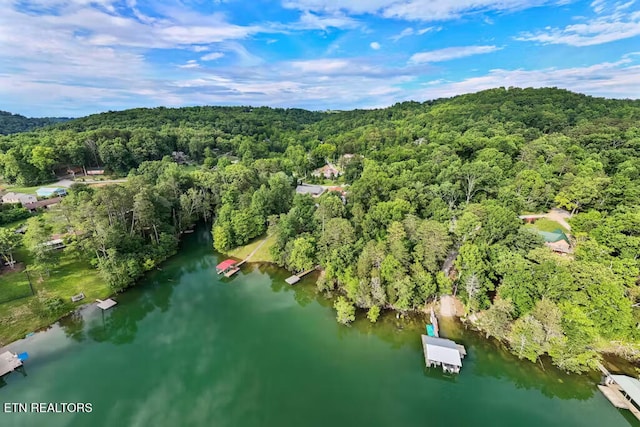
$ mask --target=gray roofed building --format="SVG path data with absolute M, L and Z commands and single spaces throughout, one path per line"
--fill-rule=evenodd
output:
M 24 206 L 25 204 L 37 202 L 36 196 L 22 193 L 9 192 L 2 197 L 2 202 L 7 204 L 18 203 L 22 204 Z
M 320 186 L 308 184 L 301 184 L 296 187 L 296 192 L 299 194 L 309 194 L 313 196 L 313 197 L 317 197 L 319 196 L 324 192 L 324 188 Z
M 423 335 L 422 339 L 425 361 L 427 367 L 438 366 L 442 366 L 444 372 L 458 373 L 462 365 L 462 358 L 466 352 L 463 347 L 451 340 Z
M 638 379 L 624 375 L 611 375 L 601 364 L 600 367 L 601 370 L 605 375 L 604 383 L 597 386 L 607 398 L 615 407 L 623 409 L 628 409 L 636 418 L 640 420 L 640 382 Z
M 639 405 L 640 405 L 640 380 L 635 378 L 623 375 L 611 375 L 611 377 L 620 387 L 625 394 Z

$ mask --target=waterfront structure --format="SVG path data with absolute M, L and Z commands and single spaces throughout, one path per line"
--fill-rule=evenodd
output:
M 8 351 L 0 354 L 0 377 L 8 374 L 19 368 L 23 365 L 23 361 L 19 356 Z
M 640 420 L 640 380 L 629 376 L 610 374 L 608 370 L 599 363 L 599 368 L 603 374 L 603 381 L 598 387 L 605 396 L 615 407 L 623 409 L 628 409 L 636 418 Z
M 462 359 L 466 354 L 465 346 L 459 345 L 452 340 L 425 335 L 421 335 L 425 360 L 425 363 L 428 368 L 437 366 L 441 366 L 444 373 L 459 373 L 462 363 Z
M 216 266 L 216 270 L 218 274 L 223 274 L 227 277 L 230 277 L 239 271 L 239 266 L 235 260 L 231 259 L 227 259 L 221 263 Z
M 97 304 L 98 305 L 96 306 L 104 311 L 109 309 L 113 307 L 117 304 L 117 302 L 111 299 L 104 300 L 96 299 Z

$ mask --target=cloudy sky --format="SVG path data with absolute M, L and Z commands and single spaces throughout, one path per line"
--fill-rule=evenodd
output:
M 593 95 L 621 98 L 640 98 L 640 0 L 617 1 L 527 0 L 81 0 L 0 0 L 0 109 L 32 116 L 78 116 L 90 113 L 136 107 L 203 105 L 262 105 L 309 108 L 314 110 L 381 107 L 405 100 L 426 100 L 501 86 L 556 86 Z

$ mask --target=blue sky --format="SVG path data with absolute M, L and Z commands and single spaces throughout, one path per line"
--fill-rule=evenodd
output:
M 403 100 L 421 101 L 502 86 L 536 87 L 555 86 L 593 95 L 620 98 L 640 98 L 640 0 L 607 1 L 529 0 L 127 0 L 0 0 L 0 109 L 32 116 L 79 116 L 95 112 L 140 107 L 204 105 L 265 105 L 319 110 L 384 107 Z

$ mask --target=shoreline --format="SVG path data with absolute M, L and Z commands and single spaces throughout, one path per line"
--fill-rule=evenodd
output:
M 466 329 L 476 334 L 484 341 L 494 341 L 512 354 L 506 342 L 491 337 L 487 338 L 484 331 L 460 312 L 461 301 L 456 297 L 448 295 L 444 297 L 447 305 L 443 314 L 442 309 L 442 296 L 426 305 L 422 309 L 407 311 L 408 315 L 428 316 L 428 307 L 434 307 L 439 316 L 448 321 L 459 322 Z M 601 362 L 609 369 L 623 373 L 635 375 L 635 369 L 640 368 L 640 359 L 633 359 L 612 351 L 597 351 L 602 357 Z M 45 332 L 63 319 L 85 310 L 96 301 L 81 304 L 75 308 L 56 317 L 56 319 L 22 337 L 9 342 L 0 348 L 2 350 L 37 333 Z M 124 293 L 140 284 L 150 272 L 147 272 L 130 286 L 119 292 L 113 292 L 98 298 L 112 298 Z M 247 260 L 245 264 L 258 266 L 266 265 L 289 271 L 273 262 L 265 261 L 255 261 Z M 322 296 L 329 301 L 333 301 L 336 297 L 321 291 Z M 581 373 L 564 372 L 570 375 L 587 375 L 596 371 L 598 369 Z M 178 251 L 173 255 L 166 259 L 161 265 L 169 261 L 179 253 Z M 385 308 L 386 311 L 400 313 L 392 309 Z M 159 265 L 155 270 L 162 271 Z M 228 254 L 218 253 L 224 256 L 229 256 Z M 544 357 L 549 357 L 545 352 Z M 184 241 L 180 240 L 180 245 Z

